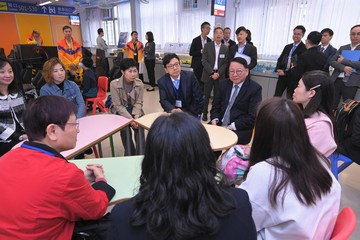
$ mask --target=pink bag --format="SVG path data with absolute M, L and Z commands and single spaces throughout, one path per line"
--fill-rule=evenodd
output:
M 249 160 L 248 162 L 251 147 L 250 146 L 240 145 L 235 145 L 228 150 L 222 154 L 218 163 L 219 168 L 221 169 L 227 178 L 229 183 L 232 184 L 239 184 L 241 181 L 244 174 L 244 171 L 248 168 L 249 162 Z

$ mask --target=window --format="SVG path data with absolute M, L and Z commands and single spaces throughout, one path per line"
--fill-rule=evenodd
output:
M 103 9 L 102 14 L 103 12 L 102 21 L 102 27 L 104 30 L 104 38 L 108 45 L 116 45 L 118 40 L 119 33 L 118 22 L 117 15 L 118 17 L 118 6 L 114 6 L 113 8 L 109 9 Z

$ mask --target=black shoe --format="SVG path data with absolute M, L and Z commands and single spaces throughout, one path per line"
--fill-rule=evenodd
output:
M 84 153 L 89 155 L 90 154 L 94 153 L 92 152 L 94 151 L 90 148 L 86 150 L 85 149 Z
M 207 114 L 203 114 L 202 119 L 202 121 L 208 121 L 208 119 Z

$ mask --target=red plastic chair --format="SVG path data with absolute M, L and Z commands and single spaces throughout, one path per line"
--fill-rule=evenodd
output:
M 348 207 L 345 207 L 340 213 L 337 218 L 334 229 L 331 236 L 331 240 L 347 240 L 351 235 L 354 231 L 357 223 L 356 215 L 352 208 Z
M 90 98 L 86 99 L 85 106 L 85 110 L 86 112 L 87 108 L 89 102 L 93 102 L 92 113 L 92 115 L 96 114 L 96 110 L 97 106 L 102 112 L 107 112 L 108 110 L 105 106 L 104 100 L 105 100 L 107 96 L 108 86 L 108 78 L 105 76 L 99 76 L 98 81 L 98 90 L 97 97 L 95 98 Z

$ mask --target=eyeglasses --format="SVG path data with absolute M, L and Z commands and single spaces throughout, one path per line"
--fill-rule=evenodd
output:
M 76 129 L 79 129 L 79 120 L 76 120 L 76 122 L 68 122 L 65 124 L 74 125 L 75 125 Z
M 236 75 L 240 75 L 245 71 L 241 70 L 237 69 L 239 70 L 234 70 L 236 71 L 232 70 L 228 72 L 230 73 L 228 74 L 233 75 L 236 73 Z
M 175 68 L 173 67 L 177 68 L 181 65 L 178 63 L 180 62 L 173 64 L 169 64 L 168 63 L 167 68 Z
M 351 32 L 350 35 L 353 36 L 357 36 L 355 35 L 360 36 L 360 32 Z

